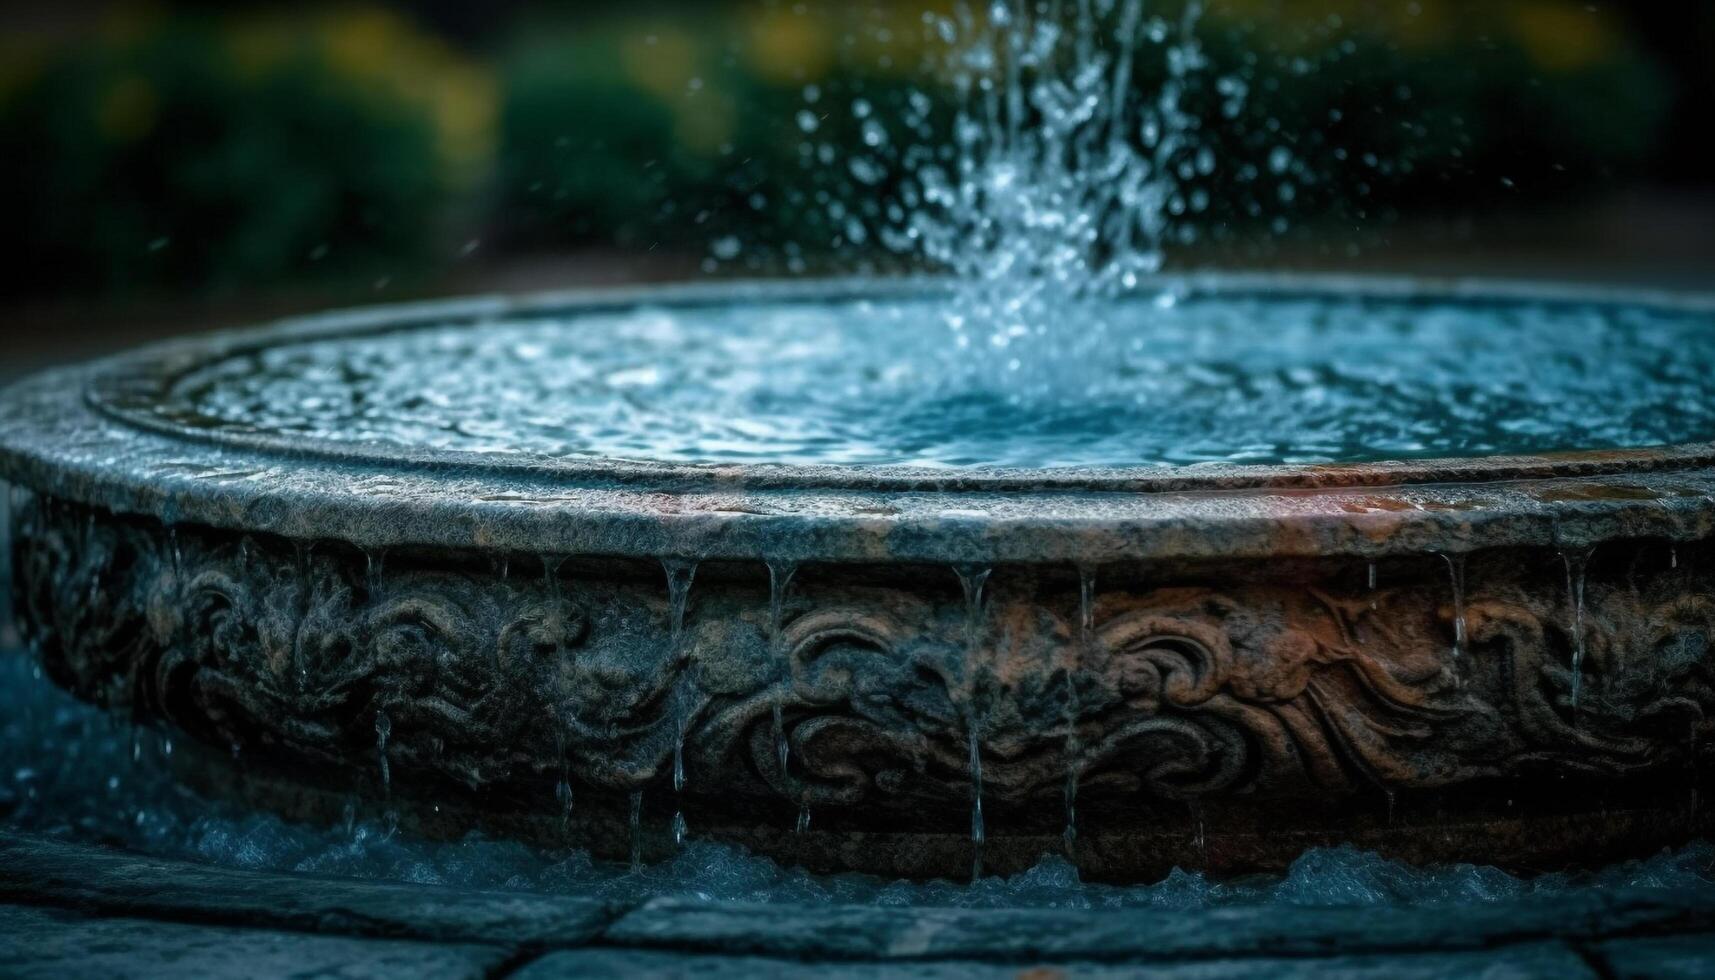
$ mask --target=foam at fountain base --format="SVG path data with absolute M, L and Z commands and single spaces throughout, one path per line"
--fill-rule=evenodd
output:
M 292 342 L 218 362 L 181 379 L 158 413 L 199 427 L 294 434 L 320 440 L 560 457 L 605 457 L 673 461 L 1051 467 L 1239 463 L 1317 463 L 1628 447 L 1706 440 L 1715 435 L 1715 315 L 1601 304 L 1193 294 L 1174 304 L 1152 298 L 1068 305 L 1053 329 L 1020 327 L 998 347 L 992 330 L 957 324 L 956 305 L 944 299 L 672 306 L 424 327 L 365 336 Z
M 28 656 L 5 650 L 0 664 L 0 826 L 172 857 L 255 870 L 322 874 L 468 888 L 539 891 L 632 901 L 657 896 L 694 896 L 713 900 L 977 907 L 1154 907 L 1184 909 L 1263 903 L 1313 907 L 1423 905 L 1492 901 L 1525 895 L 1624 887 L 1715 889 L 1715 846 L 1705 842 L 1597 871 L 1522 879 L 1494 868 L 1463 865 L 1418 868 L 1350 848 L 1309 850 L 1286 875 L 1223 880 L 1179 870 L 1160 882 L 1133 886 L 1091 885 L 1064 859 L 1050 856 L 1023 874 L 974 883 L 891 881 L 859 875 L 819 876 L 693 836 L 671 861 L 636 870 L 594 861 L 583 851 L 548 851 L 513 842 L 473 837 L 454 842 L 428 841 L 390 832 L 380 822 L 356 821 L 348 826 L 310 826 L 200 797 L 176 782 L 166 758 L 172 742 L 77 701 L 39 676 Z

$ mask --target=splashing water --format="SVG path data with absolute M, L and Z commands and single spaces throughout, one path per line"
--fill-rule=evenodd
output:
M 1200 119 L 1182 106 L 1187 88 L 1198 84 L 1209 65 L 1194 31 L 1202 4 L 1189 2 L 1167 16 L 1151 14 L 1143 0 L 1079 0 L 1073 5 L 1022 0 L 998 0 L 985 6 L 958 5 L 951 15 L 926 21 L 941 50 L 939 71 L 950 83 L 958 106 L 950 121 L 937 126 L 930 97 L 914 91 L 895 119 L 884 121 L 867 98 L 851 103 L 864 144 L 845 162 L 861 193 L 886 181 L 897 183 L 900 200 L 864 225 L 857 209 L 835 201 L 851 242 L 874 238 L 896 254 L 951 273 L 963 286 L 941 315 L 961 346 L 999 352 L 1006 368 L 1016 372 L 1029 360 L 1072 354 L 1078 338 L 1050 328 L 1074 304 L 1131 290 L 1162 266 L 1162 249 L 1174 215 L 1208 206 L 1205 198 L 1180 194 L 1178 173 L 1207 175 L 1218 165 L 1211 146 L 1199 136 Z M 1244 86 L 1228 84 L 1228 116 L 1235 114 Z M 1145 70 L 1166 80 L 1147 94 L 1140 82 Z

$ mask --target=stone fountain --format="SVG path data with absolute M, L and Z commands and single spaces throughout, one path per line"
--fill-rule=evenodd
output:
M 485 833 L 587 845 L 611 858 L 660 856 L 687 834 L 730 841 L 813 868 L 925 877 L 1014 870 L 1061 849 L 1090 877 L 1137 880 L 1179 865 L 1234 871 L 1280 867 L 1309 846 L 1350 842 L 1416 861 L 1473 861 L 1529 870 L 1596 861 L 1695 837 L 1709 822 L 1696 799 L 1714 695 L 1708 649 L 1715 630 L 1715 451 L 1709 444 L 1360 463 L 1019 468 L 659 461 L 533 453 L 301 432 L 193 397 L 294 344 L 394 339 L 449 324 L 843 298 L 869 302 L 924 288 L 918 283 L 693 287 L 427 304 L 312 317 L 256 331 L 179 342 L 26 380 L 0 398 L 0 475 L 8 481 L 20 629 L 52 678 L 85 698 L 192 737 L 176 761 L 191 782 L 302 817 L 332 821 L 353 799 L 425 834 Z M 1399 302 L 1545 298 L 1543 291 L 1394 281 L 1225 278 L 1174 281 L 1178 296 L 1376 296 Z M 1551 299 L 1715 317 L 1711 298 L 1560 293 Z

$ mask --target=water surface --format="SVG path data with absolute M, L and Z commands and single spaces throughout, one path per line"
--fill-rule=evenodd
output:
M 966 323 L 958 305 L 946 300 L 750 304 L 655 308 L 425 327 L 362 337 L 292 343 L 219 363 L 180 380 L 161 414 L 217 429 L 286 433 L 326 441 L 574 459 L 600 457 L 661 461 L 989 467 L 1157 466 L 1202 463 L 1325 463 L 1650 446 L 1715 438 L 1715 316 L 1589 304 L 1193 296 L 1173 303 L 1151 298 L 1066 304 L 1056 322 L 998 330 Z

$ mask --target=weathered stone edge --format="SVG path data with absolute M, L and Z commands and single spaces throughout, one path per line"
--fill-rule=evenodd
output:
M 690 304 L 727 300 L 918 288 L 899 283 L 682 288 L 393 307 L 306 318 L 263 331 L 183 341 L 105 362 L 36 376 L 0 394 L 0 477 L 54 496 L 166 521 L 381 548 L 417 546 L 575 554 L 848 562 L 1053 562 L 1342 555 L 1361 558 L 1502 546 L 1577 547 L 1616 537 L 1696 540 L 1715 530 L 1715 446 L 1704 444 L 1628 451 L 1330 467 L 1202 467 L 1023 474 L 992 471 L 904 473 L 883 468 L 679 465 L 484 458 L 366 446 L 340 447 L 194 432 L 147 416 L 147 391 L 186 363 L 271 338 L 378 329 L 430 319 L 642 302 Z M 1216 277 L 1193 287 L 1457 297 L 1538 295 L 1522 287 L 1482 284 Z M 1629 295 L 1585 298 L 1715 310 L 1715 297 Z M 142 401 L 125 409 L 127 391 Z
M 53 906 L 112 916 L 156 918 L 384 938 L 408 938 L 444 942 L 563 947 L 580 945 L 594 939 L 625 909 L 609 903 L 566 896 L 487 892 L 313 876 L 254 872 L 151 857 L 0 831 L 0 901 Z
M 1202 911 L 804 907 L 657 899 L 632 908 L 572 897 L 486 892 L 214 868 L 176 860 L 152 858 L 10 832 L 0 832 L 0 902 L 67 909 L 89 914 L 342 935 L 495 945 L 515 948 L 514 968 L 549 950 L 595 946 L 846 962 L 982 961 L 1176 962 L 1477 951 L 1560 940 L 1580 949 L 1612 940 L 1715 933 L 1715 894 L 1642 889 L 1553 896 L 1435 909 L 1220 908 Z
M 1369 558 L 1498 547 L 1579 547 L 1619 538 L 1701 539 L 1715 530 L 1715 469 L 1671 468 L 1636 474 L 1434 485 L 1143 493 L 1096 491 L 877 492 L 732 486 L 701 490 L 577 483 L 550 476 L 499 475 L 406 465 L 339 463 L 292 454 L 199 445 L 99 418 L 76 398 L 85 376 L 75 371 L 38 377 L 0 395 L 0 478 L 55 497 L 180 525 L 197 525 L 304 540 L 335 540 L 374 549 L 416 546 L 568 555 L 847 562 L 1078 562 L 1338 556 Z

